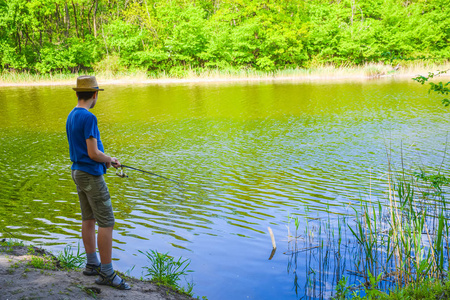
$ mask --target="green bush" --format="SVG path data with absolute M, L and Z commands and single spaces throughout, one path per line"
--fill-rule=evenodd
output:
M 384 1 L 374 0 L 325 2 L 320 0 L 306 1 L 237 1 L 226 0 L 217 2 L 204 0 L 194 1 L 129 1 L 121 0 L 115 1 L 97 0 L 94 7 L 87 1 L 64 2 L 49 0 L 0 0 L 0 69 L 45 73 L 90 70 L 106 57 L 119 57 L 117 69 L 132 67 L 153 72 L 171 72 L 175 76 L 190 68 L 251 69 L 270 72 L 287 68 L 299 68 L 317 65 L 353 66 L 379 62 L 391 63 L 419 58 L 423 60 L 449 59 L 450 55 L 450 7 L 447 0 L 413 1 L 388 0 Z

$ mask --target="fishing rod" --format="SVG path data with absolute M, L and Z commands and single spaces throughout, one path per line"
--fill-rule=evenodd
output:
M 119 176 L 120 177 L 129 177 L 123 172 L 123 168 L 127 168 L 138 171 L 144 173 L 159 177 L 173 182 L 179 184 L 184 185 L 180 182 L 160 175 L 147 171 L 143 170 L 129 166 L 121 164 L 121 172 L 115 174 Z M 116 163 L 112 162 L 111 163 L 113 166 L 117 165 Z

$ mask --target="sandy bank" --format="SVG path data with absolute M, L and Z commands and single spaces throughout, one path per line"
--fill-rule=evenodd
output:
M 23 246 L 18 246 L 10 247 L 0 246 L 0 299 L 8 300 L 19 299 L 48 299 L 52 300 L 73 299 L 122 299 L 135 300 L 139 299 L 162 300 L 183 300 L 194 299 L 185 295 L 181 295 L 167 288 L 158 286 L 146 281 L 142 281 L 131 278 L 127 278 L 127 282 L 133 287 L 128 291 L 123 291 L 107 286 L 99 286 L 94 283 L 95 277 L 83 276 L 81 270 L 75 271 L 37 269 L 29 264 L 32 258 L 41 256 L 47 253 L 43 250 L 36 248 L 33 255 L 29 255 L 29 247 Z

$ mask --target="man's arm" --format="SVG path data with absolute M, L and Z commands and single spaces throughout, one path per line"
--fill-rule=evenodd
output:
M 97 144 L 97 139 L 92 137 L 88 138 L 90 139 L 86 139 L 86 142 L 88 154 L 91 159 L 97 162 L 104 163 L 106 163 L 108 169 L 111 165 L 111 163 L 115 163 L 114 166 L 116 168 L 120 167 L 120 163 L 117 158 L 108 156 L 99 150 Z

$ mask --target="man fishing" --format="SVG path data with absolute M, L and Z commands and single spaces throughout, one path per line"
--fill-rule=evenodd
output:
M 82 214 L 82 238 L 87 258 L 87 263 L 83 274 L 89 276 L 99 275 L 95 282 L 100 285 L 108 285 L 123 290 L 129 290 L 130 286 L 114 271 L 111 260 L 112 254 L 112 238 L 115 221 L 109 192 L 103 176 L 111 165 L 117 168 L 121 166 L 117 158 L 106 155 L 101 141 L 96 118 L 89 110 L 95 106 L 98 100 L 98 93 L 105 89 L 99 89 L 95 76 L 81 76 L 77 78 L 76 92 L 78 103 L 68 116 L 66 124 L 66 131 L 69 144 L 70 158 L 72 162 L 72 177 L 76 185 Z M 97 222 L 98 228 L 97 243 L 100 256 L 100 262 L 97 255 L 96 248 L 95 226 Z

